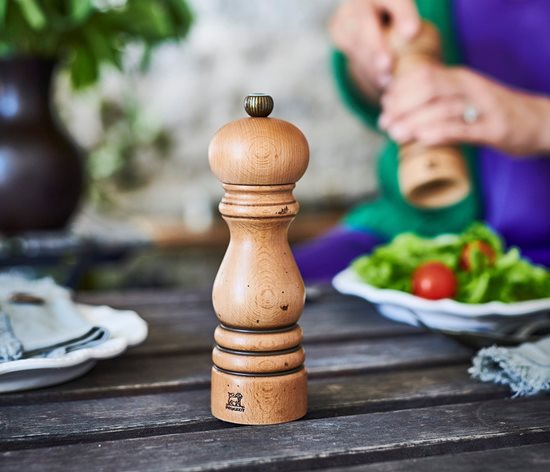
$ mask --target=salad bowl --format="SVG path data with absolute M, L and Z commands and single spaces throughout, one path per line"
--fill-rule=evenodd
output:
M 335 289 L 341 293 L 361 297 L 375 305 L 382 315 L 392 320 L 464 338 L 469 338 L 470 344 L 482 345 L 494 342 L 513 344 L 534 339 L 533 331 L 541 327 L 547 327 L 550 322 L 550 298 L 508 303 L 496 301 L 478 304 L 462 303 L 451 299 L 429 300 L 402 291 L 377 288 L 363 281 L 350 267 L 335 276 L 332 282 Z

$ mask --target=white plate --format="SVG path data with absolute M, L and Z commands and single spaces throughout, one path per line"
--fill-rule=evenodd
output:
M 434 301 L 421 298 L 405 292 L 387 289 L 381 289 L 370 285 L 363 281 L 352 269 L 348 268 L 336 275 L 332 282 L 334 287 L 341 293 L 359 296 L 378 306 L 379 311 L 388 318 L 415 326 L 425 325 L 433 329 L 452 331 L 492 331 L 507 324 L 514 325 L 534 318 L 550 310 L 550 298 L 512 303 L 492 302 L 481 304 L 467 304 L 448 299 Z
M 111 335 L 109 340 L 97 346 L 74 351 L 59 357 L 49 358 L 32 358 L 0 363 L 0 392 L 9 392 L 49 386 L 54 385 L 71 380 L 89 371 L 95 364 L 97 360 L 111 358 L 121 354 L 129 346 L 137 345 L 145 340 L 148 331 L 146 322 L 134 311 L 126 310 L 118 310 L 105 306 L 94 306 L 78 304 L 77 308 L 83 316 L 91 325 L 104 327 L 108 329 Z

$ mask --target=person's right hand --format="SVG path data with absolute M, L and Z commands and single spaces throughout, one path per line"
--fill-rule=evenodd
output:
M 380 93 L 391 80 L 391 73 L 393 62 L 393 54 L 384 34 L 385 22 L 384 18 L 388 19 L 392 28 L 406 40 L 413 38 L 420 29 L 421 21 L 413 0 L 347 0 L 341 4 L 332 18 L 329 25 L 329 31 L 335 46 L 347 56 L 349 63 L 349 70 L 360 89 L 371 97 L 378 97 Z

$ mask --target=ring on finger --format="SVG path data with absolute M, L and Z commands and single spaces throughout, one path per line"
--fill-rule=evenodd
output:
M 463 121 L 467 124 L 472 124 L 479 120 L 480 114 L 479 110 L 472 104 L 467 104 L 464 108 L 462 116 Z

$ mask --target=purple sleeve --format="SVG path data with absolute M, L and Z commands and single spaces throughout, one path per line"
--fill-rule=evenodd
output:
M 550 1 L 542 0 L 519 1 L 509 0 L 453 0 L 455 22 L 464 62 L 467 66 L 514 88 L 550 96 Z M 507 244 L 520 247 L 523 255 L 536 263 L 550 266 L 550 156 L 525 156 L 520 159 L 491 148 L 479 147 L 478 160 L 486 222 L 504 237 Z M 489 109 L 481 113 L 491 113 Z
M 376 245 L 386 242 L 368 232 L 352 229 L 342 225 L 331 230 L 325 234 L 313 240 L 294 247 L 293 251 L 299 269 L 306 284 L 329 282 L 339 272 L 347 267 L 352 260 L 359 256 L 371 252 Z

